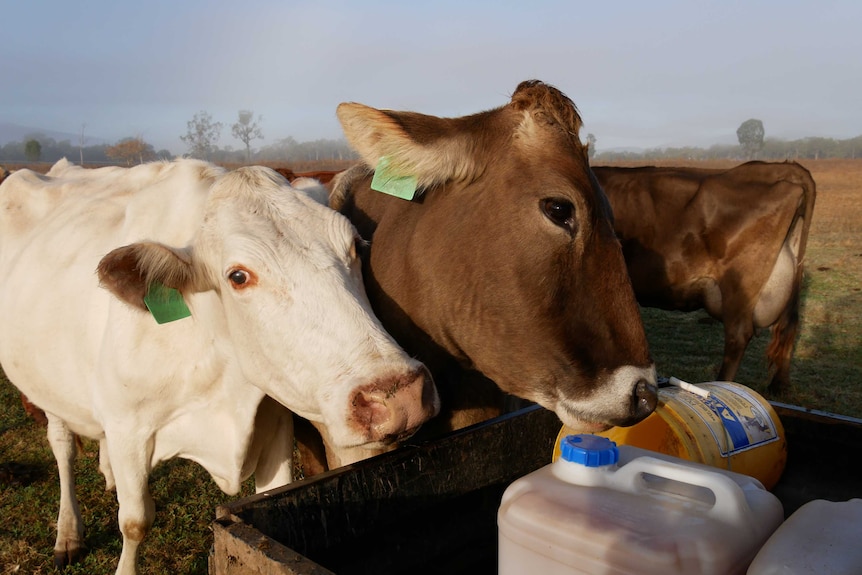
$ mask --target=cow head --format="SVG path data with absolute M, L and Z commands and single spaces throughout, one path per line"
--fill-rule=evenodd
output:
M 436 374 L 436 360 L 421 353 L 430 346 L 440 348 L 463 367 L 481 372 L 505 391 L 553 409 L 567 426 L 587 431 L 634 423 L 646 417 L 656 406 L 655 371 L 621 251 L 611 225 L 609 205 L 588 164 L 586 149 L 579 139 L 581 120 L 573 103 L 557 89 L 533 80 L 519 85 L 507 106 L 462 118 L 440 118 L 416 113 L 379 110 L 355 103 L 342 103 L 337 111 L 346 136 L 371 170 L 385 157 L 390 174 L 416 179 L 417 197 L 410 202 L 368 190 L 370 177 L 347 173 L 335 181 L 330 204 L 348 214 L 372 246 L 366 280 L 373 306 L 388 330 L 409 350 L 428 360 Z
M 154 283 L 178 290 L 192 312 L 190 321 L 211 335 L 213 347 L 223 347 L 229 360 L 224 370 L 238 369 L 242 377 L 296 413 L 324 425 L 337 446 L 385 445 L 409 435 L 439 410 L 439 400 L 430 376 L 422 364 L 408 357 L 387 334 L 371 311 L 361 280 L 361 266 L 356 254 L 357 232 L 345 217 L 314 200 L 313 195 L 291 188 L 284 179 L 266 168 L 242 168 L 216 179 L 209 193 L 203 222 L 191 244 L 181 248 L 145 241 L 116 249 L 103 258 L 98 269 L 101 282 L 122 300 L 145 312 L 144 297 Z

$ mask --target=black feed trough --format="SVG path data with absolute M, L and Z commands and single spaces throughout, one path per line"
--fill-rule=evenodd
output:
M 553 413 L 535 405 L 420 445 L 410 446 L 271 491 L 219 506 L 214 523 L 214 544 L 210 561 L 210 575 L 269 574 L 311 575 L 330 574 L 433 574 L 496 574 L 497 538 L 496 513 L 503 492 L 512 481 L 550 462 L 554 442 L 562 424 Z M 862 472 L 856 458 L 862 444 L 862 420 L 772 403 L 785 429 L 788 448 L 787 466 L 774 492 L 782 502 L 787 516 L 813 498 L 840 501 L 862 496 Z

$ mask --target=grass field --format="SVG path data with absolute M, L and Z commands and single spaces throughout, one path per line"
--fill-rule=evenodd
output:
M 791 373 L 793 388 L 781 402 L 862 418 L 862 208 L 862 161 L 818 161 L 803 162 L 817 182 L 818 194 L 808 247 L 801 330 Z M 36 574 L 53 572 L 52 553 L 59 492 L 55 464 L 43 430 L 25 415 L 15 390 L 4 378 L 0 379 L 0 575 L 16 573 Z M 143 547 L 140 565 L 142 574 L 204 574 L 211 540 L 210 526 L 216 505 L 226 499 L 200 467 L 186 461 L 174 461 L 157 467 L 150 482 L 157 509 L 156 522 Z M 673 375 L 692 382 L 711 380 L 720 361 L 723 343 L 721 326 L 699 311 L 687 314 L 644 309 L 643 314 L 653 354 L 660 374 Z M 113 573 L 120 550 L 121 542 L 116 516 L 117 506 L 113 493 L 105 492 L 103 479 L 99 473 L 97 443 L 85 440 L 77 462 L 78 490 L 85 527 L 85 537 L 90 550 L 83 562 L 66 571 L 73 575 Z M 766 380 L 765 348 L 770 335 L 767 330 L 753 340 L 736 380 L 763 393 Z M 732 162 L 697 164 L 728 168 Z M 246 483 L 244 493 L 251 492 L 251 483 Z

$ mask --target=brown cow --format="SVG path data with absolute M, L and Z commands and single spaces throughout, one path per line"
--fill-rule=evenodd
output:
M 290 182 L 302 177 L 312 178 L 323 184 L 327 184 L 338 174 L 344 170 L 323 170 L 300 172 L 295 172 L 289 168 L 274 168 L 272 169 L 284 177 Z
M 35 405 L 22 393 L 20 395 L 21 402 L 26 414 L 33 418 L 38 425 L 47 425 L 48 421 L 44 411 Z
M 711 316 L 723 322 L 725 339 L 724 357 L 717 378 L 733 381 L 749 341 L 757 328 L 772 326 L 772 340 L 767 352 L 770 367 L 775 369 L 768 388 L 777 393 L 788 388 L 790 363 L 798 329 L 800 292 L 806 244 L 815 200 L 815 184 L 809 172 L 797 163 L 750 162 L 727 170 L 650 167 L 633 168 L 597 167 L 593 169 L 613 208 L 616 232 L 619 236 L 636 296 L 643 306 L 686 311 L 704 308 Z
M 354 103 L 342 103 L 336 111 L 348 140 L 366 163 L 344 172 L 334 180 L 330 203 L 350 218 L 371 247 L 363 269 L 365 287 L 376 314 L 397 342 L 431 368 L 441 396 L 443 415 L 426 425 L 426 435 L 460 427 L 500 413 L 504 392 L 542 404 L 575 430 L 596 431 L 615 425 L 631 425 L 645 418 L 656 406 L 655 370 L 619 244 L 611 226 L 608 203 L 589 168 L 586 150 L 578 138 L 581 120 L 573 103 L 557 89 L 536 80 L 519 84 L 507 106 L 461 118 L 440 118 L 417 113 L 380 110 Z M 380 179 L 392 175 L 396 184 L 415 183 L 416 197 L 410 201 L 371 189 L 375 165 Z
M 315 171 L 310 171 L 294 173 L 294 179 L 305 177 L 314 179 L 318 181 L 322 184 L 327 184 L 338 174 L 344 170 L 317 170 Z
M 273 170 L 278 173 L 290 182 L 297 178 L 297 175 L 293 171 L 293 170 L 289 168 L 285 168 L 275 167 Z

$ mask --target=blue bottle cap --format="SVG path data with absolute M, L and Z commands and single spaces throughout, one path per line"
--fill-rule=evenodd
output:
M 598 467 L 615 464 L 619 459 L 619 451 L 614 441 L 604 437 L 587 434 L 567 435 L 560 440 L 561 458 L 567 461 L 581 464 L 587 467 Z

